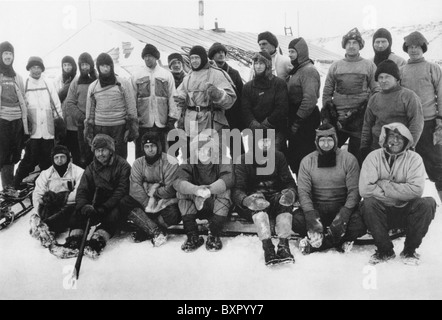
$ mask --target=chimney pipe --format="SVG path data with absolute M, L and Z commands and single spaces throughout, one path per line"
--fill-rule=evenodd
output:
M 199 0 L 199 28 L 200 30 L 204 30 L 204 0 Z

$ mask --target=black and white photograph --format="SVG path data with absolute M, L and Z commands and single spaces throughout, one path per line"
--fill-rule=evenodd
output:
M 17 0 L 0 0 L 0 300 L 163 300 L 167 317 L 219 319 L 228 316 L 269 318 L 275 311 L 289 314 L 291 307 L 274 301 L 315 300 L 442 300 L 442 90 L 442 2 L 438 0 L 130 0 Z

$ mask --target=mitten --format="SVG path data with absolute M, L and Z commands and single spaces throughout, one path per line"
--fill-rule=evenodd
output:
M 282 195 L 279 201 L 280 204 L 284 206 L 291 206 L 295 203 L 296 199 L 296 193 L 294 190 L 290 189 L 283 189 L 281 193 Z
M 88 204 L 89 205 L 85 205 L 81 210 L 81 214 L 86 217 L 89 218 L 91 218 L 96 215 L 97 212 L 93 206 Z
M 255 194 L 250 195 L 243 200 L 242 205 L 253 211 L 260 211 L 264 210 L 271 205 L 270 204 L 262 195 L 260 195 L 255 193 Z
M 316 210 L 310 210 L 312 211 L 308 211 L 304 212 L 305 218 L 306 220 L 307 230 L 312 232 L 323 233 L 324 228 L 320 220 L 319 212 Z
M 208 83 L 208 87 L 207 92 L 208 96 L 210 97 L 212 101 L 216 102 L 220 101 L 223 97 L 224 91 L 219 89 L 212 84 L 210 83 Z

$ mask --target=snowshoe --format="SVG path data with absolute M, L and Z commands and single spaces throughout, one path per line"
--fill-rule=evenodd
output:
M 106 245 L 106 242 L 104 238 L 100 236 L 92 236 L 91 240 L 87 242 L 84 253 L 86 256 L 94 260 L 98 259 L 98 258 L 102 252 Z
M 290 249 L 288 239 L 280 239 L 280 244 L 279 242 L 277 252 L 276 254 L 280 264 L 292 263 L 296 263 L 294 257 L 290 251 Z
M 188 234 L 186 242 L 182 245 L 181 249 L 186 252 L 192 252 L 196 250 L 201 246 L 204 244 L 204 238 L 196 234 Z
M 158 232 L 156 232 L 152 240 L 151 241 L 154 247 L 159 247 L 163 245 L 167 242 L 167 235 L 160 231 Z
M 396 256 L 393 250 L 392 250 L 388 252 L 384 252 L 376 251 L 371 257 L 369 261 L 369 264 L 374 265 L 376 265 L 380 263 L 387 262 L 396 258 Z
M 215 236 L 213 235 L 209 232 L 206 243 L 206 249 L 211 252 L 214 252 L 219 251 L 222 249 L 223 245 L 221 240 L 219 236 Z
M 263 240 L 264 258 L 266 267 L 267 266 L 273 266 L 279 264 L 279 259 L 275 252 L 275 249 L 271 239 L 265 239 L 267 240 Z
M 49 248 L 50 253 L 60 259 L 67 259 L 76 258 L 79 254 L 79 249 L 74 249 L 57 244 L 52 244 Z
M 404 250 L 400 255 L 401 258 L 404 264 L 411 266 L 418 266 L 420 263 L 420 255 L 418 254 L 414 251 L 408 251 Z

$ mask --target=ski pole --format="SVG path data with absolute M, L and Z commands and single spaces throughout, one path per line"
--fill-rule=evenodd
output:
M 89 216 L 86 223 L 86 225 L 79 252 L 74 269 L 74 275 L 77 280 L 79 279 L 79 275 L 83 256 L 85 248 L 88 235 L 90 230 L 91 224 L 91 219 Z M 95 206 L 98 190 L 98 188 L 96 188 L 94 194 L 92 205 Z

